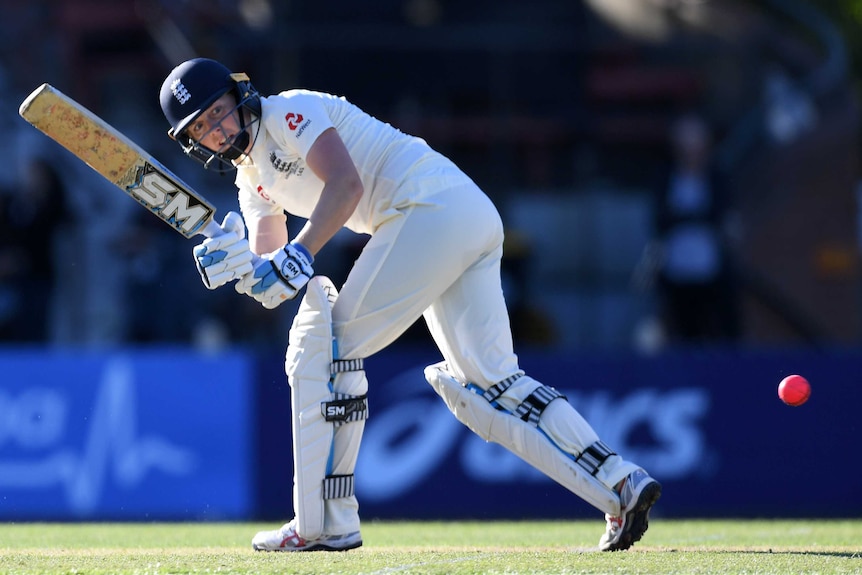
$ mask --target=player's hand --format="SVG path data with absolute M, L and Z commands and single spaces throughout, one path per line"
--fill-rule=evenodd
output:
M 311 264 L 313 259 L 310 253 L 300 244 L 288 243 L 284 247 L 257 259 L 253 263 L 254 269 L 239 280 L 235 286 L 236 292 L 245 294 L 259 302 L 267 309 L 273 309 L 285 301 L 293 299 L 308 282 L 314 274 Z
M 196 265 L 205 286 L 209 289 L 215 289 L 252 271 L 253 267 L 252 262 L 254 255 L 249 248 L 249 244 L 245 236 L 245 225 L 241 216 L 235 212 L 228 212 L 225 217 L 221 226 L 223 233 L 212 238 L 207 239 L 193 249 L 193 253 Z

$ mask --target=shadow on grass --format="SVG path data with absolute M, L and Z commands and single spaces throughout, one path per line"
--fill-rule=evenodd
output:
M 831 551 L 788 549 L 781 549 L 777 550 L 769 549 L 720 549 L 698 548 L 667 548 L 665 549 L 655 549 L 659 551 L 676 553 L 679 552 L 693 552 L 723 554 L 787 555 L 820 556 L 853 559 L 862 559 L 862 551 Z

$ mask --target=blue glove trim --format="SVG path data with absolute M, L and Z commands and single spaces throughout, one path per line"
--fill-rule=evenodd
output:
M 303 254 L 308 260 L 309 264 L 314 263 L 314 258 L 309 251 L 305 246 L 298 242 L 294 241 L 290 243 L 295 249 Z
M 218 250 L 207 253 L 196 252 L 196 257 L 201 266 L 205 268 L 225 260 L 227 256 L 227 252 L 223 250 Z
M 275 265 L 273 262 L 266 262 L 254 271 L 254 277 L 260 278 L 260 281 L 255 284 L 251 290 L 252 295 L 262 294 L 279 280 L 279 275 Z

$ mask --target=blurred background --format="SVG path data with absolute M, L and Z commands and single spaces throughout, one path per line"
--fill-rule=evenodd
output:
M 860 516 L 855 406 L 862 398 L 859 165 L 862 4 L 857 0 L 537 0 L 528 4 L 506 0 L 380 0 L 376 2 L 241 0 L 0 0 L 0 147 L 8 161 L 0 183 L 0 519 L 205 519 L 290 518 L 289 398 L 282 358 L 296 301 L 271 312 L 229 290 L 203 289 L 190 257 L 193 246 L 20 118 L 17 106 L 39 84 L 49 82 L 120 129 L 217 205 L 219 217 L 237 207 L 232 178 L 204 172 L 169 139 L 156 97 L 162 80 L 181 60 L 206 55 L 247 74 L 264 95 L 300 86 L 342 95 L 385 122 L 422 137 L 461 166 L 498 205 L 507 229 L 503 276 L 518 354 L 526 371 L 564 392 L 611 446 L 645 466 L 667 486 L 658 514 L 669 516 Z M 593 510 L 497 447 L 483 444 L 455 421 L 424 381 L 421 368 L 440 359 L 421 322 L 369 363 L 371 414 L 357 472 L 357 491 L 367 518 L 593 517 Z M 318 256 L 315 270 L 341 282 L 367 238 L 344 232 Z M 780 404 L 774 389 L 790 372 L 806 375 L 815 387 L 810 403 L 797 409 Z M 825 461 L 847 463 L 846 473 L 825 472 Z

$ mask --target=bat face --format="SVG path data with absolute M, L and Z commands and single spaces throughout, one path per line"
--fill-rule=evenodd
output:
M 78 103 L 47 84 L 42 84 L 20 105 L 19 114 L 35 127 L 53 139 L 115 185 L 131 196 L 174 229 L 188 238 L 200 233 L 211 237 L 221 229 L 213 220 L 215 209 L 204 197 L 198 194 L 149 154 L 113 127 Z

